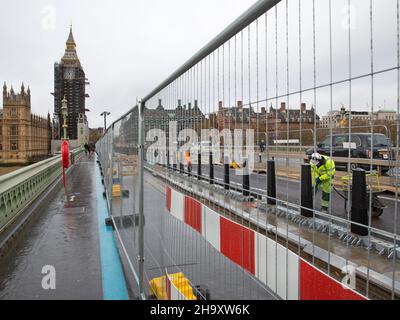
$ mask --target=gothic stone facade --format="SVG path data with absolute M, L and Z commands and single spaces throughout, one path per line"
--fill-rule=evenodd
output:
M 3 109 L 0 113 L 0 164 L 26 164 L 44 159 L 50 154 L 51 130 L 50 114 L 47 118 L 40 117 L 31 113 L 31 95 L 29 87 L 26 92 L 22 83 L 21 92 L 17 94 L 14 92 L 13 88 L 8 92 L 6 84 L 3 85 Z
M 88 96 L 85 91 L 86 82 L 85 73 L 82 67 L 76 51 L 76 44 L 72 32 L 72 26 L 66 43 L 66 47 L 64 55 L 59 63 L 55 63 L 54 68 L 54 111 L 58 118 L 59 123 L 63 124 L 63 118 L 61 109 L 63 97 L 68 101 L 67 134 L 70 139 L 74 140 L 78 139 L 78 123 L 80 118 L 85 117 L 85 99 Z M 62 137 L 63 133 L 62 125 L 58 125 L 58 137 Z

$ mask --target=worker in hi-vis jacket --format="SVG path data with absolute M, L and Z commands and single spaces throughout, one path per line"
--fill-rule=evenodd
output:
M 322 190 L 321 211 L 324 212 L 328 212 L 330 197 L 333 187 L 333 181 L 335 173 L 335 164 L 333 160 L 327 156 L 317 153 L 313 153 L 310 157 L 310 161 L 312 176 L 312 182 L 315 189 L 316 194 L 318 190 Z

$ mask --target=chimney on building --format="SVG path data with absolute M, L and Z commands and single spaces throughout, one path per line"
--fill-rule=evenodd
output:
M 237 106 L 238 108 L 242 108 L 243 106 L 243 102 L 241 101 L 237 101 Z
M 285 111 L 286 109 L 286 103 L 285 102 L 281 102 L 280 111 Z
M 262 107 L 261 110 L 261 114 L 266 114 L 266 107 Z
M 223 103 L 224 102 L 220 101 L 219 100 L 218 105 L 219 110 L 221 110 L 223 107 Z
M 198 108 L 198 100 L 194 100 L 194 108 Z
M 306 103 L 301 103 L 301 111 L 303 114 L 306 110 Z
M 188 104 L 188 108 L 190 112 L 192 108 L 191 103 L 190 101 Z
M 162 107 L 162 99 L 159 99 L 158 102 L 158 107 Z
M 178 99 L 178 107 L 181 107 L 181 99 Z

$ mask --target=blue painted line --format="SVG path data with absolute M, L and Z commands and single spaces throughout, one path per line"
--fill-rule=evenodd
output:
M 108 216 L 108 211 L 106 201 L 103 197 L 103 186 L 101 182 L 101 178 L 100 171 L 96 164 L 95 169 L 97 201 L 97 209 L 100 245 L 100 255 L 102 275 L 103 299 L 106 300 L 128 300 L 129 298 L 128 292 L 123 272 L 117 247 L 114 238 L 112 226 L 106 226 L 105 220 Z

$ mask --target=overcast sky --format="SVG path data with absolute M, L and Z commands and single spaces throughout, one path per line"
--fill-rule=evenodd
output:
M 43 115 L 54 110 L 53 100 L 50 94 L 53 90 L 54 62 L 59 61 L 64 52 L 71 21 L 78 54 L 90 83 L 87 90 L 91 97 L 87 102 L 87 107 L 92 111 L 88 114 L 90 127 L 101 126 L 103 121 L 99 115 L 104 108 L 112 112 L 112 119 L 118 117 L 134 105 L 137 97 L 144 96 L 244 11 L 253 4 L 255 0 L 204 0 L 200 1 L 188 0 L 62 0 L 18 0 L 8 1 L 2 0 L 0 14 L 0 81 L 12 84 L 19 89 L 22 81 L 32 89 L 32 111 Z
M 53 112 L 53 88 L 54 62 L 59 61 L 64 52 L 71 22 L 78 54 L 90 83 L 87 90 L 91 97 L 87 101 L 90 128 L 103 125 L 100 113 L 105 109 L 112 112 L 111 120 L 118 118 L 135 104 L 136 98 L 144 96 L 255 2 L 255 0 L 117 0 L 110 1 L 102 0 L 16 0 L 10 1 L 2 0 L 0 15 L 0 81 L 5 81 L 19 90 L 22 81 L 32 89 L 32 111 L 44 115 Z M 396 0 L 373 0 L 374 12 L 374 70 L 383 70 L 397 65 L 396 30 Z M 397 71 L 382 73 L 375 78 L 374 103 L 371 102 L 371 79 L 363 79 L 353 82 L 352 109 L 362 110 L 373 104 L 376 109 L 385 106 L 389 109 L 397 109 Z M 369 0 L 352 0 L 352 75 L 367 74 L 370 68 Z M 342 80 L 348 77 L 348 34 L 345 25 L 348 0 L 333 0 L 333 80 Z M 329 65 L 328 0 L 317 0 L 316 4 L 317 84 L 329 83 Z M 302 49 L 303 89 L 313 85 L 312 19 L 312 0 L 302 0 Z M 289 31 L 290 91 L 295 91 L 299 87 L 298 10 L 299 0 L 289 0 Z M 286 93 L 285 0 L 279 6 L 278 38 L 279 72 L 279 93 Z M 275 73 L 274 24 L 272 11 L 269 21 L 269 85 L 274 89 Z M 334 108 L 349 104 L 348 84 L 334 87 Z M 325 114 L 330 108 L 329 88 L 318 91 L 317 104 L 319 114 Z M 303 94 L 303 99 L 309 106 L 314 102 L 313 91 Z M 264 74 L 265 60 L 260 58 L 260 74 Z M 260 33 L 260 49 L 264 46 L 264 36 Z M 265 78 L 260 80 L 260 89 L 265 85 Z M 259 21 L 261 31 L 264 23 L 263 16 Z M 260 99 L 264 98 L 265 90 L 261 90 Z M 253 85 L 252 100 L 255 95 Z M 292 101 L 300 99 L 292 96 Z

